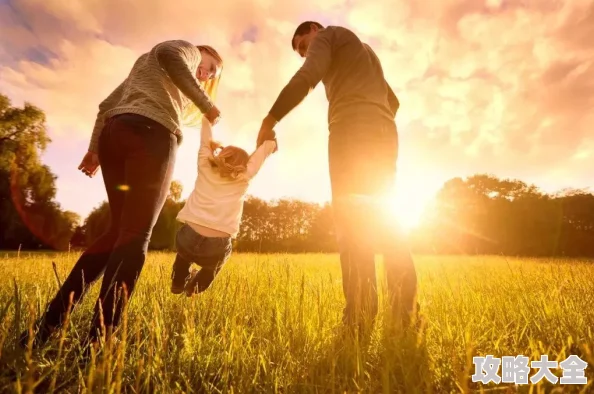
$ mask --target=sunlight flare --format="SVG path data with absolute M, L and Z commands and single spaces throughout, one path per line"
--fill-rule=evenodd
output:
M 431 192 L 412 188 L 400 188 L 400 190 L 394 190 L 386 196 L 384 202 L 387 212 L 394 217 L 397 222 L 407 233 L 419 226 L 423 214 L 432 196 Z

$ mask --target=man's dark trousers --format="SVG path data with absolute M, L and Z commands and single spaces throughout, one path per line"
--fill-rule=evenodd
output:
M 329 149 L 329 165 L 332 190 L 332 203 L 343 278 L 343 289 L 346 301 L 344 312 L 344 323 L 362 322 L 361 318 L 373 319 L 377 313 L 378 303 L 375 263 L 375 251 L 383 254 L 387 277 L 389 297 L 394 312 L 400 311 L 406 325 L 415 309 L 417 280 L 414 264 L 406 240 L 394 219 L 386 210 L 385 199 L 394 186 L 398 153 L 398 136 L 395 122 L 385 120 L 353 122 L 330 126 Z

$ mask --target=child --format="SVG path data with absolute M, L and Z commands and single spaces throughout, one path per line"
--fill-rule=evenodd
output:
M 173 266 L 171 292 L 177 295 L 185 291 L 187 296 L 206 291 L 232 252 L 232 239 L 237 235 L 243 211 L 243 202 L 250 182 L 260 169 L 267 157 L 275 151 L 277 146 L 276 139 L 266 141 L 250 156 L 243 149 L 233 146 L 223 147 L 212 140 L 212 130 L 209 121 L 202 119 L 200 147 L 198 157 L 198 173 L 194 188 L 176 219 L 185 224 L 179 230 L 176 236 L 177 255 Z M 198 264 L 202 269 L 188 274 L 192 263 Z

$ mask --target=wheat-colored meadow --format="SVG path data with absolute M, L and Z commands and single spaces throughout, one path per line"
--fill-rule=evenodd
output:
M 63 280 L 78 257 L 76 253 L 19 253 L 3 254 L 0 261 L 0 392 L 123 392 L 180 393 L 203 392 L 224 393 L 273 392 L 294 393 L 327 392 L 404 393 L 427 392 L 590 392 L 592 386 L 594 358 L 592 354 L 594 318 L 594 264 L 585 260 L 527 259 L 481 256 L 416 256 L 415 261 L 419 278 L 419 300 L 423 322 L 419 331 L 403 330 L 387 320 L 387 308 L 382 309 L 370 339 L 360 340 L 342 335 L 340 320 L 344 304 L 338 256 L 317 254 L 285 255 L 234 254 L 208 291 L 192 298 L 169 293 L 172 254 L 151 252 L 114 342 L 110 342 L 87 364 L 80 363 L 79 339 L 86 334 L 99 287 L 96 283 L 70 318 L 60 335 L 40 350 L 26 351 L 16 347 L 16 336 L 38 315 L 57 289 L 57 279 Z M 538 361 L 543 353 L 558 362 L 575 353 L 590 364 L 586 370 L 589 385 L 553 385 L 544 380 L 536 385 L 491 384 L 484 386 L 470 381 L 474 370 L 473 355 L 524 355 Z M 383 278 L 382 262 L 378 259 L 379 277 Z M 58 278 L 51 266 L 56 263 Z

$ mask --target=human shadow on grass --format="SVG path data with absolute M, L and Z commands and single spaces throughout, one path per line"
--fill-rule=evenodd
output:
M 424 326 L 421 319 L 415 319 L 406 327 L 386 314 L 374 324 L 365 324 L 361 330 L 343 326 L 337 329 L 334 336 L 329 342 L 315 364 L 310 366 L 307 379 L 310 383 L 310 388 L 323 391 L 351 392 L 421 393 L 433 391 L 433 378 L 430 373 L 428 356 L 425 343 Z

